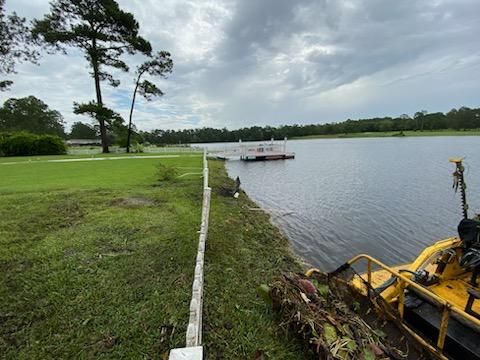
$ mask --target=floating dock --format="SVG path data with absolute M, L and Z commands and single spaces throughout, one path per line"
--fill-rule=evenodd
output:
M 247 161 L 262 161 L 277 160 L 294 159 L 295 155 L 291 153 L 281 154 L 269 154 L 267 155 L 259 153 L 254 155 L 250 154 L 244 158 L 240 160 Z
M 295 159 L 295 153 L 286 151 L 287 138 L 280 142 L 272 140 L 266 143 L 244 143 L 240 140 L 238 144 L 214 151 L 209 151 L 209 153 L 219 159 L 226 160 L 238 158 L 243 161 L 267 161 L 276 160 Z

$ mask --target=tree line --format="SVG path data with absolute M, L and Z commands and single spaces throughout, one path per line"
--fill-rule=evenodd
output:
M 443 130 L 449 129 L 457 130 L 480 129 L 480 108 L 462 107 L 458 109 L 453 109 L 446 113 L 439 112 L 429 113 L 425 110 L 417 112 L 411 117 L 405 114 L 398 117 L 387 117 L 353 120 L 349 119 L 345 121 L 336 123 L 298 125 L 298 124 L 275 127 L 267 126 L 263 127 L 257 126 L 243 128 L 235 130 L 207 128 L 176 130 L 166 130 L 140 131 L 139 135 L 143 141 L 153 144 L 168 144 L 191 143 L 218 142 L 255 141 L 268 140 L 272 138 L 278 139 L 318 135 L 328 135 L 349 134 L 371 132 L 396 132 L 400 134 L 404 131 Z
M 60 112 L 52 109 L 45 103 L 41 100 L 33 96 L 29 96 L 22 98 L 11 98 L 5 101 L 2 107 L 0 107 L 0 133 L 12 133 L 25 132 L 38 135 L 54 135 L 64 139 L 96 139 L 100 138 L 101 130 L 98 124 L 92 125 L 87 123 L 75 122 L 71 128 L 70 132 L 66 131 L 64 118 Z M 107 127 L 106 132 L 107 144 L 110 145 L 116 144 L 127 148 L 129 126 L 121 121 L 112 121 Z M 135 125 L 129 123 L 132 132 L 131 139 L 136 142 L 139 140 Z
M 180 130 L 166 130 L 138 131 L 133 123 L 127 125 L 120 121 L 112 121 L 107 128 L 106 134 L 108 145 L 116 144 L 123 147 L 128 146 L 129 126 L 131 130 L 131 138 L 133 142 L 161 145 L 167 144 L 217 142 L 255 141 L 268 140 L 272 138 L 278 139 L 317 135 L 329 135 L 350 134 L 370 132 L 393 132 L 435 130 L 461 130 L 480 129 L 480 108 L 462 107 L 458 109 L 453 109 L 446 113 L 438 112 L 429 113 L 425 110 L 416 112 L 413 117 L 405 114 L 398 117 L 382 117 L 354 120 L 349 119 L 345 121 L 336 123 L 298 125 L 285 125 L 277 127 L 266 126 L 262 127 L 258 126 L 248 127 L 234 130 L 209 128 L 188 129 Z M 57 135 L 65 139 L 98 139 L 101 134 L 100 126 L 79 122 L 75 122 L 68 133 L 65 129 L 65 123 L 60 112 L 51 109 L 41 100 L 33 96 L 18 99 L 12 98 L 7 100 L 0 109 L 0 132 L 12 132 L 25 131 L 37 134 L 46 134 Z

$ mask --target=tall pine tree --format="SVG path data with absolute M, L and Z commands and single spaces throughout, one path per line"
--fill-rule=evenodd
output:
M 145 74 L 152 76 L 158 76 L 166 78 L 167 74 L 172 73 L 173 63 L 170 52 L 161 51 L 152 56 L 152 58 L 137 67 L 135 82 L 135 86 L 133 94 L 129 118 L 126 149 L 127 153 L 130 152 L 130 146 L 132 130 L 132 124 L 133 114 L 137 93 L 144 97 L 149 102 L 154 96 L 163 96 L 164 94 L 155 84 L 147 80 L 141 80 Z
M 75 113 L 85 113 L 94 117 L 99 123 L 103 152 L 108 152 L 107 131 L 107 126 L 113 120 L 109 116 L 113 114 L 111 110 L 105 107 L 102 96 L 101 81 L 107 81 L 110 85 L 116 87 L 120 83 L 105 68 L 110 67 L 124 71 L 129 71 L 127 64 L 120 58 L 123 53 L 133 54 L 139 52 L 150 56 L 152 49 L 150 43 L 139 35 L 139 25 L 132 14 L 121 10 L 117 2 L 113 0 L 57 0 L 52 2 L 50 12 L 41 20 L 34 21 L 33 36 L 54 51 L 61 51 L 65 52 L 67 47 L 79 48 L 83 51 L 92 71 L 91 75 L 94 79 L 96 94 L 96 100 L 86 104 L 75 106 Z

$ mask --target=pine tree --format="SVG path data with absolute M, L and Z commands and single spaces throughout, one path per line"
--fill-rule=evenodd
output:
M 5 15 L 5 0 L 0 0 L 0 74 L 5 75 L 15 73 L 15 65 L 20 62 L 28 61 L 34 63 L 38 60 L 39 54 L 34 48 L 29 29 L 26 23 L 26 19 L 18 16 L 15 12 L 9 15 Z M 5 91 L 14 83 L 10 80 L 0 80 L 0 91 Z
M 168 74 L 172 72 L 173 62 L 171 58 L 170 59 L 171 54 L 165 51 L 160 51 L 153 56 L 152 59 L 145 62 L 137 67 L 135 82 L 135 86 L 132 98 L 132 102 L 130 111 L 129 120 L 127 140 L 127 153 L 130 152 L 130 144 L 132 129 L 132 120 L 134 107 L 137 93 L 144 97 L 148 102 L 155 96 L 163 96 L 164 94 L 155 84 L 147 80 L 142 81 L 142 77 L 146 74 L 153 76 L 159 76 L 165 78 Z
M 108 153 L 107 125 L 111 123 L 114 112 L 104 106 L 101 88 L 101 82 L 106 81 L 112 86 L 116 87 L 120 83 L 105 68 L 110 67 L 124 71 L 128 71 L 128 65 L 120 58 L 124 53 L 133 54 L 137 51 L 150 56 L 152 49 L 150 43 L 139 35 L 139 25 L 132 14 L 121 10 L 117 2 L 113 0 L 56 0 L 51 3 L 50 13 L 41 20 L 34 21 L 33 36 L 51 50 L 66 52 L 67 47 L 79 48 L 83 51 L 92 70 L 91 75 L 94 79 L 96 94 L 96 101 L 92 101 L 87 104 L 75 104 L 75 113 L 88 114 L 96 119 L 99 123 L 103 152 Z

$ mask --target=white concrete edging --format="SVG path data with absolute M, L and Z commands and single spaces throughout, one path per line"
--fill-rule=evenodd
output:
M 205 148 L 203 156 L 203 174 L 204 178 L 203 185 L 203 197 L 201 222 L 197 254 L 195 263 L 194 278 L 192 288 L 192 296 L 189 311 L 190 312 L 186 335 L 186 347 L 171 350 L 169 360 L 203 360 L 202 333 L 203 294 L 204 276 L 203 272 L 206 242 L 208 233 L 209 217 L 211 193 L 211 189 L 208 185 L 208 164 Z

